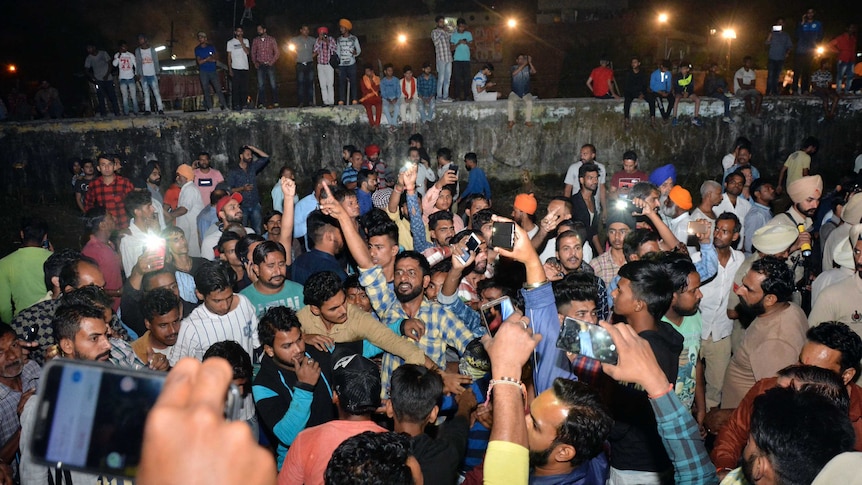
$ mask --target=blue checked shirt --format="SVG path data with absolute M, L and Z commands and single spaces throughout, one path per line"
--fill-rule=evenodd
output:
M 442 305 L 424 299 L 415 317 L 425 324 L 425 333 L 416 345 L 439 367 L 444 368 L 446 364 L 445 355 L 447 346 L 452 346 L 460 355 L 474 336 L 473 332 L 460 320 Z M 393 289 L 388 284 L 380 266 L 375 266 L 369 269 L 360 269 L 360 282 L 365 289 L 372 306 L 383 323 L 388 325 L 409 317 L 398 300 Z M 383 356 L 382 369 L 382 388 L 387 396 L 391 373 L 404 362 L 401 358 L 388 353 Z
M 711 462 L 699 433 L 698 426 L 692 415 L 682 404 L 674 392 L 670 392 L 656 399 L 650 399 L 650 403 L 655 415 L 658 432 L 664 445 L 665 449 L 673 464 L 675 473 L 675 484 L 710 485 L 718 483 L 714 465 Z
M 436 96 L 436 89 L 437 81 L 436 77 L 432 73 L 426 80 L 424 73 L 416 77 L 417 83 L 417 93 L 419 97 L 424 98 L 428 98 Z

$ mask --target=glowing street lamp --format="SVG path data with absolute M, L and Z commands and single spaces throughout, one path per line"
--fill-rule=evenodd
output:
M 397 39 L 398 43 L 402 45 L 406 44 L 407 40 L 407 36 L 405 34 L 401 33 L 402 34 L 398 34 Z
M 17 66 L 13 64 L 9 64 L 7 67 L 7 71 L 10 73 L 16 73 L 17 71 Z
M 663 29 L 665 34 L 664 39 L 664 49 L 662 59 L 665 59 L 669 57 L 668 44 L 668 37 L 666 28 L 669 24 L 669 15 L 664 12 L 660 12 L 656 20 Z
M 514 18 L 509 18 L 507 22 L 507 26 L 510 28 L 515 28 L 517 25 L 517 20 Z
M 167 47 L 164 45 L 162 45 L 154 48 L 155 52 L 160 52 L 166 50 Z
M 669 17 L 667 13 L 660 13 L 658 16 L 658 22 L 662 24 L 666 24 L 669 20 Z
M 287 47 L 290 52 L 294 52 L 296 51 L 296 47 L 295 44 L 291 43 L 289 43 Z
M 730 72 L 731 66 L 731 56 L 732 40 L 736 39 L 737 37 L 735 30 L 731 28 L 723 29 L 722 36 L 723 38 L 727 39 L 728 43 L 728 50 L 726 62 L 727 62 L 727 71 Z
M 817 56 L 821 56 L 824 54 L 825 50 L 823 46 L 819 46 L 818 48 L 817 46 L 816 53 L 819 55 Z

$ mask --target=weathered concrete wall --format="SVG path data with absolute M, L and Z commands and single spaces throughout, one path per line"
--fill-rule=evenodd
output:
M 817 98 L 783 98 L 768 100 L 759 124 L 745 116 L 741 101 L 733 101 L 736 124 L 721 123 L 722 104 L 714 100 L 704 101 L 701 110 L 704 127 L 689 125 L 692 103 L 682 103 L 679 126 L 648 123 L 646 102 L 635 102 L 631 129 L 623 129 L 622 101 L 582 99 L 541 100 L 534 103 L 534 127 L 526 127 L 520 122 L 511 130 L 507 130 L 506 102 L 437 104 L 437 120 L 421 129 L 430 152 L 448 145 L 460 160 L 467 151 L 476 151 L 489 177 L 499 180 L 517 179 L 523 167 L 538 175 L 557 175 L 561 178 L 584 142 L 597 145 L 600 161 L 613 163 L 609 170 L 618 170 L 622 152 L 631 148 L 638 152 L 645 171 L 668 162 L 675 163 L 683 183 L 695 189 L 700 180 L 720 173 L 720 160 L 737 136 L 744 135 L 753 140 L 755 151 L 753 162 L 765 174 L 776 174 L 781 163 L 806 135 L 816 135 L 822 142 L 815 169 L 833 180 L 850 167 L 862 137 L 862 97 L 844 100 L 836 120 L 817 123 L 822 109 Z M 385 160 L 396 165 L 406 156 L 408 130 L 391 134 L 384 128 L 371 129 L 361 106 L 354 107 L 199 113 L 170 113 L 166 116 L 72 120 L 0 124 L 0 187 L 9 191 L 15 179 L 12 167 L 15 161 L 26 161 L 27 178 L 33 188 L 50 192 L 69 191 L 67 162 L 74 158 L 93 157 L 101 151 L 118 152 L 129 162 L 123 173 L 135 177 L 146 159 L 155 157 L 171 168 L 195 158 L 198 151 L 212 152 L 215 166 L 224 171 L 242 144 L 254 144 L 272 155 L 273 161 L 263 174 L 261 185 L 273 183 L 279 167 L 285 164 L 295 167 L 303 189 L 309 174 L 322 165 L 340 169 L 341 145 L 379 143 Z

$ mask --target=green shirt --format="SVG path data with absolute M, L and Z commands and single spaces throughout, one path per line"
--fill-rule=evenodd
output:
M 679 358 L 678 376 L 675 385 L 675 392 L 686 409 L 690 409 L 694 401 L 696 382 L 696 365 L 701 344 L 702 318 L 699 311 L 693 315 L 684 317 L 681 325 L 677 326 L 665 317 L 661 319 L 669 324 L 684 337 L 683 348 Z
M 44 278 L 43 263 L 53 253 L 41 247 L 23 247 L 0 260 L 0 321 L 7 323 L 11 323 L 13 315 L 13 305 L 15 314 L 44 298 L 47 292 Z
M 298 311 L 304 307 L 303 300 L 303 286 L 286 279 L 282 290 L 275 294 L 262 294 L 252 285 L 245 288 L 240 293 L 248 298 L 256 310 L 259 319 L 267 309 L 274 307 L 283 306 Z

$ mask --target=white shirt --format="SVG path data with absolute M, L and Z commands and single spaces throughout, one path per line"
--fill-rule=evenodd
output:
M 735 164 L 736 158 L 734 154 L 732 153 L 727 153 L 722 159 L 722 163 L 723 171 L 725 171 Z
M 218 223 L 215 223 L 208 229 L 201 242 L 200 256 L 211 261 L 215 259 L 214 247 L 218 244 L 219 239 L 221 238 L 222 232 L 219 228 Z M 255 234 L 254 230 L 245 226 L 246 234 Z
M 743 67 L 736 71 L 734 78 L 734 91 L 737 92 L 744 89 L 739 83 L 739 79 L 741 79 L 743 83 L 748 84 L 756 79 L 756 74 L 753 69 L 747 70 Z
M 153 237 L 157 237 L 156 233 L 142 231 L 139 227 L 135 225 L 135 219 L 132 217 L 129 227 L 130 234 L 123 237 L 120 243 L 120 252 L 122 260 L 124 272 L 127 277 L 131 274 L 133 268 L 137 263 L 138 259 L 146 248 L 147 240 Z
M 241 45 L 237 38 L 233 38 L 227 42 L 227 51 L 231 56 L 231 68 L 239 70 L 249 70 L 249 60 L 248 56 L 242 48 L 243 44 L 248 49 L 250 44 L 248 39 L 244 38 Z
M 727 262 L 726 266 L 718 265 L 717 274 L 712 280 L 700 287 L 703 297 L 700 304 L 700 309 L 703 322 L 701 339 L 707 340 L 718 341 L 730 335 L 733 328 L 733 320 L 727 316 L 727 305 L 730 294 L 733 289 L 733 282 L 735 274 L 745 260 L 744 254 L 731 248 L 731 255 Z
M 178 207 L 183 207 L 187 209 L 187 214 L 176 218 L 175 222 L 177 227 L 181 228 L 184 232 L 188 244 L 189 252 L 189 256 L 196 257 L 200 257 L 200 247 L 197 242 L 198 241 L 197 216 L 204 207 L 200 192 L 196 186 L 194 181 L 188 181 L 181 189 L 178 201 Z
M 687 212 L 684 212 L 670 221 L 669 227 L 672 231 L 679 242 L 686 244 L 689 235 L 688 232 L 688 224 L 691 219 L 691 215 Z
M 740 195 L 737 198 L 735 207 L 726 192 L 722 196 L 722 201 L 712 209 L 716 216 L 726 212 L 734 213 L 740 221 L 740 233 L 739 240 L 741 245 L 745 235 L 744 226 L 745 218 L 751 208 L 751 203 Z
M 427 167 L 422 163 L 417 164 L 418 169 L 417 173 L 416 186 L 416 191 L 419 193 L 420 197 L 425 195 L 427 182 L 436 182 L 437 176 L 431 168 Z
M 141 54 L 141 67 L 143 76 L 152 76 L 157 75 L 155 68 L 153 56 L 153 49 L 149 48 L 145 49 L 141 48 L 140 50 Z
M 112 64 L 119 69 L 119 79 L 124 80 L 133 79 L 135 75 L 136 59 L 133 53 L 127 51 L 123 53 L 115 53 Z

